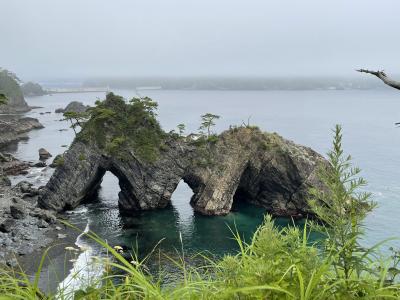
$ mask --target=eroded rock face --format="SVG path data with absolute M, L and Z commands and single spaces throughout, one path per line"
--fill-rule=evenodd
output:
M 309 188 L 323 186 L 316 175 L 318 167 L 327 163 L 324 158 L 309 148 L 297 145 L 274 134 L 261 132 L 258 128 L 235 128 L 222 133 L 216 141 L 200 145 L 190 138 L 166 138 L 158 159 L 153 162 L 147 162 L 139 158 L 132 148 L 121 159 L 110 155 L 93 144 L 76 140 L 64 155 L 63 163 L 58 166 L 54 174 L 44 189 L 42 196 L 38 203 L 44 208 L 60 211 L 73 208 L 89 198 L 100 185 L 104 172 L 109 171 L 119 178 L 120 191 L 119 196 L 120 211 L 126 214 L 136 210 L 146 210 L 166 207 L 170 202 L 171 196 L 180 181 L 184 180 L 194 192 L 191 203 L 195 210 L 205 215 L 220 215 L 229 213 L 232 207 L 233 201 L 246 201 L 265 207 L 272 215 L 287 216 L 301 216 L 310 213 L 307 202 Z

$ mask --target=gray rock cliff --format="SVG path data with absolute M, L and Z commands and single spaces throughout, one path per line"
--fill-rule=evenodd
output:
M 215 144 L 211 145 L 209 150 L 199 149 L 191 139 L 173 139 L 165 140 L 164 148 L 157 160 L 151 163 L 141 160 L 132 149 L 124 160 L 109 155 L 95 145 L 90 145 L 76 140 L 64 155 L 63 163 L 57 167 L 54 174 L 45 188 L 39 202 L 42 207 L 59 211 L 76 207 L 95 192 L 105 172 L 110 171 L 118 178 L 121 190 L 119 194 L 119 205 L 122 211 L 126 213 L 137 210 L 146 210 L 165 207 L 170 203 L 171 196 L 180 181 L 184 180 L 194 192 L 191 203 L 196 211 L 209 215 L 228 214 L 234 201 L 246 201 L 266 207 L 272 214 L 282 216 L 301 216 L 310 212 L 306 202 L 309 188 L 321 185 L 316 175 L 318 165 L 326 163 L 324 158 L 309 148 L 297 145 L 274 134 L 264 133 L 256 129 L 241 128 L 223 132 Z

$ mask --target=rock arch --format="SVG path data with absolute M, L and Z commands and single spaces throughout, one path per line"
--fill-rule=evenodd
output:
M 234 198 L 245 196 L 245 200 L 264 207 L 272 214 L 283 216 L 300 216 L 310 213 L 307 203 L 309 187 L 322 187 L 317 175 L 318 166 L 326 163 L 324 158 L 309 148 L 297 145 L 274 134 L 261 132 L 258 128 L 242 128 L 229 129 L 218 136 L 216 142 L 201 148 L 190 138 L 178 138 L 168 137 L 163 142 L 163 148 L 155 162 L 148 162 L 140 159 L 133 149 L 129 149 L 129 154 L 123 159 L 110 155 L 92 143 L 75 140 L 64 156 L 63 164 L 58 166 L 44 190 L 39 202 L 42 207 L 59 211 L 74 208 L 87 199 L 99 185 L 106 170 L 112 172 L 119 180 L 121 191 L 119 195 L 119 206 L 122 213 L 128 214 L 132 211 L 162 208 L 169 204 L 172 194 L 181 180 L 185 181 L 194 192 L 191 203 L 195 211 L 209 215 L 227 214 L 231 209 Z M 201 159 L 207 157 L 207 164 Z

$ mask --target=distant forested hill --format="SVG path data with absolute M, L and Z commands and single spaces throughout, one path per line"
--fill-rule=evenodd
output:
M 153 89 L 160 88 L 168 90 L 178 89 L 199 90 L 343 90 L 358 89 L 365 90 L 381 88 L 384 87 L 382 83 L 367 79 L 338 77 L 337 78 L 285 77 L 254 78 L 226 77 L 195 77 L 173 78 L 152 77 L 144 78 L 139 77 L 135 78 L 95 78 L 86 80 L 83 84 L 84 87 L 108 87 L 114 89 Z
M 0 69 L 0 92 L 6 96 L 7 100 L 7 105 L 0 105 L 0 113 L 16 113 L 29 111 L 30 109 L 24 98 L 22 90 L 18 82 L 19 80 L 17 76 L 8 70 Z
M 40 84 L 32 82 L 28 82 L 23 84 L 22 84 L 21 88 L 22 88 L 23 95 L 28 97 L 31 96 L 39 96 L 46 95 L 47 93 L 42 87 Z

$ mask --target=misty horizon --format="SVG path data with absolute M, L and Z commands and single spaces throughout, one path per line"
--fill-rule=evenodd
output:
M 400 2 L 392 0 L 374 1 L 370 0 L 344 1 L 325 1 L 309 0 L 300 2 L 282 1 L 278 3 L 254 1 L 201 1 L 148 1 L 144 3 L 135 1 L 53 1 L 49 0 L 29 1 L 15 1 L 1 2 L 0 33 L 2 37 L 0 56 L 3 62 L 0 66 L 14 72 L 24 81 L 42 81 L 66 78 L 72 79 L 153 77 L 172 78 L 333 78 L 366 78 L 353 71 L 358 68 L 383 69 L 393 75 L 400 74 L 400 62 L 397 58 L 400 46 L 397 36 L 397 13 L 400 9 Z

